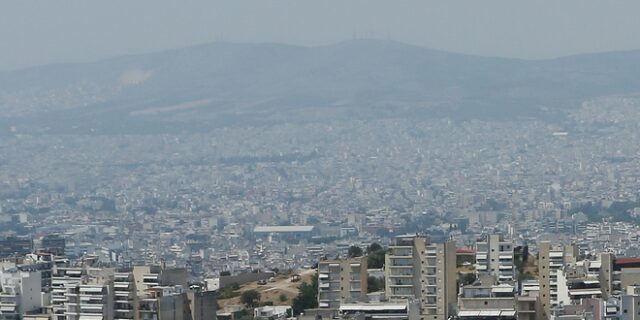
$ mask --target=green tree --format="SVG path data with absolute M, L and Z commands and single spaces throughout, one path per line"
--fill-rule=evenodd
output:
M 296 316 L 303 312 L 306 309 L 317 308 L 318 304 L 317 302 L 318 282 L 318 277 L 317 272 L 312 279 L 311 284 L 306 282 L 302 283 L 299 287 L 299 292 L 297 296 L 293 300 L 292 307 L 294 316 Z
M 382 268 L 384 265 L 386 251 L 383 247 L 376 243 L 372 243 L 367 249 L 368 259 L 367 257 L 368 263 L 368 268 Z
M 470 273 L 461 273 L 460 276 L 460 281 L 462 285 L 468 285 L 473 284 L 476 280 L 476 275 L 472 272 L 468 272 Z
M 359 247 L 354 245 L 348 248 L 348 256 L 351 258 L 355 257 L 359 257 L 363 255 L 363 250 Z
M 379 278 L 371 276 L 369 276 L 367 282 L 367 291 L 368 293 L 381 291 L 384 290 L 384 278 Z
M 282 302 L 286 302 L 288 299 L 286 295 L 284 294 L 280 294 L 279 297 L 279 301 Z
M 367 254 L 376 253 L 374 252 L 385 250 L 379 244 L 374 242 L 369 246 L 367 248 Z
M 241 303 L 245 304 L 248 308 L 254 308 L 258 306 L 259 306 L 260 298 L 260 293 L 255 290 L 247 290 L 241 294 L 241 298 L 240 299 Z

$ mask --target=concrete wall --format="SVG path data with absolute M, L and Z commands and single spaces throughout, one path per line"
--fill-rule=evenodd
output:
M 216 304 L 217 296 L 215 291 L 205 291 L 201 292 L 189 292 L 188 295 L 189 299 L 191 302 L 191 309 L 193 320 L 215 320 L 217 311 Z
M 468 309 L 469 310 L 486 310 L 505 309 L 509 309 L 516 310 L 516 304 L 517 302 L 515 298 L 508 297 L 506 298 L 459 298 L 459 305 L 462 310 Z
M 41 272 L 22 272 L 20 275 L 21 279 L 20 310 L 23 313 L 37 311 L 43 306 L 41 303 L 40 294 L 42 290 L 41 283 Z
M 159 309 L 158 313 L 159 317 L 159 320 L 191 320 L 190 304 L 186 293 L 174 295 L 165 296 L 158 299 L 159 303 Z
M 266 273 L 261 272 L 257 273 L 248 273 L 232 276 L 224 276 L 220 277 L 220 289 L 231 284 L 236 283 L 239 285 L 260 280 L 266 280 L 275 275 L 274 273 Z

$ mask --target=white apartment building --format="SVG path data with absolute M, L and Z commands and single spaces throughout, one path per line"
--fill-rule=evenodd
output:
M 56 267 L 52 277 L 51 307 L 53 314 L 52 320 L 76 320 L 85 319 L 89 320 L 108 319 L 114 319 L 114 303 L 113 270 L 96 268 L 80 267 Z
M 479 278 L 488 275 L 494 276 L 500 283 L 508 283 L 516 280 L 516 271 L 514 261 L 514 246 L 512 241 L 505 240 L 504 235 L 494 234 L 489 235 L 485 235 L 476 242 L 476 262 L 475 266 Z
M 41 289 L 41 272 L 25 272 L 14 269 L 3 269 L 0 273 L 0 286 L 2 290 L 0 293 L 0 319 L 21 319 L 24 314 L 28 312 L 37 312 L 43 307 Z

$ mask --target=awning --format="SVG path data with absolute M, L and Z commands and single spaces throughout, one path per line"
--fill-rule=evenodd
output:
M 480 313 L 480 311 L 474 310 L 468 310 L 470 311 L 464 310 L 466 311 L 459 311 L 458 314 L 459 317 L 477 317 Z
M 569 294 L 574 296 L 581 295 L 598 295 L 602 294 L 601 290 L 583 290 L 579 291 L 569 291 Z
M 479 316 L 499 316 L 501 315 L 501 311 L 499 310 L 482 310 L 481 312 L 480 310 Z

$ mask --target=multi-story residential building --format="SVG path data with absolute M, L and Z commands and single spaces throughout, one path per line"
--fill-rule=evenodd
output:
M 114 319 L 113 304 L 113 291 L 112 282 L 99 278 L 95 278 L 83 283 L 79 283 L 74 285 L 68 286 L 65 296 L 67 300 L 65 303 L 65 312 L 66 320 L 99 319 Z
M 212 318 L 212 315 L 216 315 L 217 311 L 217 292 L 205 290 L 204 286 L 191 286 L 188 292 L 188 299 L 190 302 L 190 308 L 192 316 L 192 320 L 207 320 Z
M 156 287 L 148 289 L 144 295 L 140 297 L 138 315 L 137 319 L 144 320 L 187 320 L 192 319 L 189 298 L 186 291 L 180 286 L 166 286 L 164 287 Z
M 391 300 L 406 299 L 419 299 L 421 318 L 430 320 L 445 319 L 449 318 L 451 306 L 456 300 L 456 248 L 454 242 L 432 243 L 428 237 L 414 235 L 398 236 L 385 257 L 386 297 Z
M 484 281 L 462 287 L 458 299 L 458 316 L 462 319 L 492 319 L 513 320 L 517 319 L 518 303 L 516 288 L 512 285 L 508 284 L 496 284 L 494 277 L 488 276 L 483 279 Z
M 42 287 L 43 292 L 48 292 L 51 290 L 52 272 L 55 264 L 57 260 L 55 256 L 51 254 L 38 252 L 40 253 L 30 254 L 24 259 L 22 264 L 17 264 L 17 268 L 22 271 L 39 271 L 41 275 L 41 279 Z
M 0 319 L 22 319 L 23 315 L 29 312 L 38 312 L 43 306 L 43 299 L 41 293 L 41 281 L 40 272 L 25 272 L 13 268 L 9 269 L 4 269 L 0 271 Z
M 116 272 L 114 275 L 114 317 L 118 320 L 130 320 L 134 319 L 138 309 L 138 305 L 135 282 L 133 274 L 129 272 Z
M 161 286 L 176 286 L 187 287 L 187 278 L 188 276 L 186 268 L 167 268 L 163 266 L 151 265 L 153 266 L 135 266 L 132 271 L 135 282 L 136 291 L 138 296 L 144 295 L 150 288 Z
M 601 253 L 600 258 L 601 264 L 602 266 L 599 271 L 599 279 L 601 283 L 603 291 L 603 295 L 606 297 L 617 296 L 624 292 L 628 286 L 634 286 L 640 284 L 640 258 L 628 257 L 617 257 L 611 253 Z
M 584 260 L 572 264 L 566 265 L 562 268 L 556 271 L 556 281 L 557 303 L 561 305 L 581 304 L 584 299 L 597 299 L 602 298 L 602 292 L 599 279 L 599 270 L 592 270 L 590 260 Z M 594 261 L 598 268 L 599 269 L 600 261 Z
M 341 303 L 362 301 L 366 298 L 367 290 L 367 256 L 338 260 L 323 260 L 318 262 L 318 303 L 320 308 L 339 308 Z
M 50 309 L 53 315 L 52 320 L 59 320 L 98 319 L 102 317 L 102 319 L 115 319 L 115 304 L 114 270 L 110 269 L 91 267 L 90 264 L 70 267 L 66 266 L 55 266 L 52 278 L 51 303 Z M 121 319 L 131 319 L 125 317 Z
M 476 270 L 479 277 L 488 275 L 495 276 L 498 281 L 503 283 L 516 281 L 516 271 L 514 261 L 514 247 L 512 242 L 505 240 L 503 235 L 499 234 L 484 235 L 476 243 Z
M 72 293 L 72 288 L 76 288 L 81 282 L 82 284 L 83 277 L 86 273 L 86 269 L 79 267 L 55 267 L 52 275 L 51 296 L 50 304 L 53 315 L 51 320 L 66 320 L 66 308 L 65 304 L 68 300 L 67 293 Z
M 558 281 L 557 277 L 558 271 L 562 269 L 565 264 L 575 264 L 578 254 L 578 246 L 574 245 L 560 246 L 553 246 L 547 240 L 539 243 L 538 247 L 539 251 L 538 260 L 538 269 L 540 288 L 540 299 L 542 304 L 543 318 L 549 318 L 551 314 L 551 310 L 558 304 Z
M 411 320 L 420 319 L 419 309 L 420 311 L 419 301 L 417 300 L 410 300 L 394 302 L 380 302 L 360 303 L 344 304 L 340 306 L 339 312 L 343 319 L 383 319 L 406 320 Z M 358 318 L 358 316 L 362 316 L 362 318 Z
M 626 294 L 621 295 L 620 312 L 620 320 L 636 320 L 640 319 L 640 286 L 628 286 L 626 290 Z

